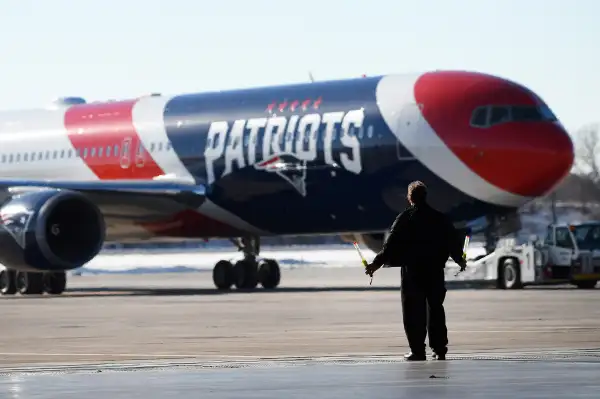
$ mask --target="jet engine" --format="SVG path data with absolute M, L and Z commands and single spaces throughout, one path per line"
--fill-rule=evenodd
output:
M 105 224 L 103 216 L 97 206 L 90 201 L 82 194 L 77 192 L 51 189 L 41 189 L 37 191 L 30 191 L 11 197 L 0 206 L 0 263 L 10 269 L 22 271 L 64 271 L 78 268 L 93 259 L 101 250 L 105 237 Z

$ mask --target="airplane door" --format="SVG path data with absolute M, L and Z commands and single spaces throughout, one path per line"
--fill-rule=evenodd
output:
M 120 165 L 122 169 L 127 169 L 130 167 L 131 163 L 131 156 L 132 138 L 130 137 L 126 137 L 128 138 L 123 139 L 121 147 L 120 161 Z
M 141 168 L 144 167 L 145 156 L 144 152 L 144 148 L 142 142 L 140 141 L 137 146 L 135 157 L 136 165 L 137 168 Z
M 422 104 L 411 103 L 404 106 L 400 113 L 397 126 L 400 136 L 410 138 L 411 142 L 415 141 L 423 122 L 422 111 L 423 107 Z M 403 144 L 402 140 L 398 140 L 396 145 L 397 151 L 397 156 L 399 160 L 406 161 L 415 160 L 414 156 L 410 152 Z

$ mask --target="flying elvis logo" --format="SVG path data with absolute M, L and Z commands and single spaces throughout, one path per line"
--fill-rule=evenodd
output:
M 293 155 L 289 154 L 284 154 L 282 155 L 277 155 L 269 159 L 254 165 L 255 169 L 271 172 L 276 174 L 292 185 L 302 196 L 306 196 L 306 170 L 307 162 L 300 160 Z
M 214 121 L 209 127 L 204 154 L 206 164 L 207 184 L 211 184 L 236 170 L 251 166 L 258 170 L 276 174 L 292 185 L 302 196 L 306 196 L 306 182 L 307 164 L 319 161 L 329 165 L 342 168 L 356 174 L 361 173 L 362 167 L 359 141 L 357 137 L 349 132 L 361 129 L 364 119 L 364 110 L 359 109 L 346 112 L 309 113 L 304 115 L 278 116 L 236 120 L 231 124 L 227 121 Z M 339 160 L 334 160 L 333 142 L 338 141 L 344 149 L 337 154 Z

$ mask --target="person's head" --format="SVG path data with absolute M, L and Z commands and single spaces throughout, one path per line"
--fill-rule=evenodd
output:
M 407 198 L 411 205 L 420 205 L 426 203 L 427 192 L 427 188 L 423 182 L 419 181 L 415 181 L 410 183 L 408 187 Z

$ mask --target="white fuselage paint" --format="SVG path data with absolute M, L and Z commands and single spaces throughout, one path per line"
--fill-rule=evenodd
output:
M 97 180 L 96 176 L 81 158 L 75 156 L 75 150 L 68 138 L 64 123 L 64 117 L 67 107 L 57 107 L 53 109 L 42 109 L 23 111 L 8 111 L 0 112 L 0 177 L 47 180 L 71 180 L 76 181 Z

